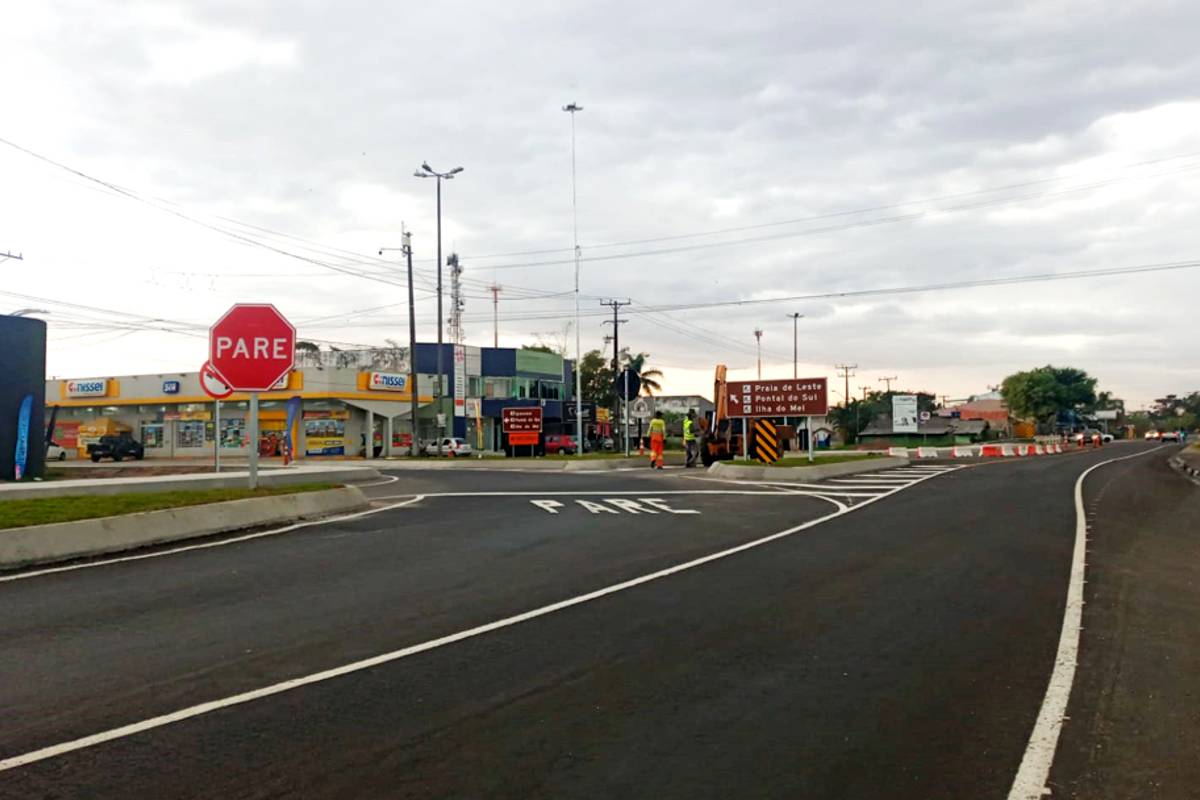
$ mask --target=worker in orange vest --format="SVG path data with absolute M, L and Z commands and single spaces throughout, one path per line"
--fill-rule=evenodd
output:
M 650 464 L 651 468 L 663 469 L 664 458 L 663 454 L 666 432 L 665 420 L 661 411 L 657 411 L 649 424 L 649 432 L 651 448 L 651 455 Z

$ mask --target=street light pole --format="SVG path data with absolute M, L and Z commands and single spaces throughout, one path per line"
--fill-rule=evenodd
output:
M 421 166 L 414 172 L 414 176 L 421 178 L 434 178 L 437 182 L 437 338 L 436 364 L 437 372 L 435 383 L 435 420 L 438 432 L 436 450 L 438 458 L 442 455 L 442 443 L 444 436 L 444 424 L 439 421 L 444 418 L 443 407 L 443 385 L 442 381 L 443 367 L 443 282 L 441 204 L 441 183 L 443 179 L 450 180 L 464 169 L 460 166 L 442 174 L 432 169 L 425 161 Z M 415 361 L 415 351 L 412 355 Z
M 794 346 L 793 349 L 793 379 L 798 380 L 798 319 L 803 318 L 805 315 L 795 312 L 786 316 L 793 319 Z
M 561 107 L 563 111 L 569 113 L 571 117 L 572 192 L 575 279 L 574 283 L 576 348 L 574 369 L 575 379 L 576 414 L 576 452 L 579 457 L 583 457 L 583 425 L 582 402 L 580 309 L 580 249 L 578 236 L 577 188 L 575 114 L 584 108 L 573 102 Z
M 763 333 L 762 329 L 755 329 L 754 334 L 756 338 L 757 358 L 757 377 L 760 382 L 762 378 L 761 371 L 761 337 Z

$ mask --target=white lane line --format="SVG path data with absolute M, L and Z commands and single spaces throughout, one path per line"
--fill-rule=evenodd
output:
M 435 639 L 336 667 L 212 701 L 199 704 L 69 741 L 49 746 L 0 760 L 0 772 L 81 750 L 206 714 L 371 668 L 518 624 L 648 583 L 753 549 L 784 538 L 853 512 L 902 490 L 898 488 L 865 501 L 853 507 L 836 511 L 790 528 L 720 551 L 593 591 Z
M 778 491 L 747 490 L 657 490 L 649 487 L 641 490 L 580 490 L 524 491 L 428 492 L 423 494 L 422 498 L 489 497 L 505 497 L 606 496 L 689 495 L 745 495 L 775 497 L 785 496 L 789 493 Z M 388 496 L 376 500 L 392 498 Z
M 369 483 L 352 484 L 358 488 L 365 488 L 386 485 L 400 480 L 400 476 L 396 475 L 387 476 L 382 480 Z
M 1077 663 L 1084 599 L 1083 595 L 1087 532 L 1087 522 L 1083 499 L 1084 479 L 1093 471 L 1108 464 L 1141 456 L 1160 450 L 1161 446 L 1147 451 L 1102 461 L 1086 469 L 1077 479 L 1074 489 L 1074 502 L 1076 514 L 1076 531 L 1066 605 L 1055 662 L 1047 689 L 1024 755 L 1008 796 L 1008 800 L 1039 800 L 1050 792 L 1046 784 L 1054 758 L 1072 688 Z
M 190 551 L 224 546 L 260 538 L 282 534 L 313 526 L 355 519 L 395 509 L 418 502 L 423 499 L 424 495 L 407 495 L 408 500 L 381 507 L 339 516 L 316 519 L 294 524 L 279 528 L 224 539 L 140 554 L 86 562 L 7 575 L 0 575 L 0 583 L 22 580 L 58 573 L 98 567 L 113 564 L 161 557 Z

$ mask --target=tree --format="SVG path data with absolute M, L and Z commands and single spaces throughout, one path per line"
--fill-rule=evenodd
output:
M 520 348 L 525 350 L 541 352 L 550 354 L 561 355 L 556 350 L 545 344 L 539 343 L 532 345 L 525 345 Z
M 616 399 L 613 382 L 613 371 L 610 362 L 599 349 L 586 352 L 581 359 L 580 376 L 583 401 L 595 403 L 599 409 L 615 406 Z
M 658 380 L 663 378 L 663 373 L 655 368 L 647 368 L 645 362 L 650 357 L 648 353 L 641 352 L 630 356 L 626 350 L 624 353 L 625 365 L 641 379 L 641 394 L 648 397 L 653 396 L 655 392 L 661 393 L 662 388 Z
M 1060 368 L 1048 365 L 1027 371 L 1015 373 L 1005 378 L 1001 386 L 1001 394 L 1011 414 L 1019 418 L 1034 418 L 1044 429 L 1053 430 L 1060 416 L 1069 416 L 1073 419 L 1077 412 L 1095 406 L 1097 399 L 1095 391 L 1096 380 L 1080 369 L 1069 367 Z

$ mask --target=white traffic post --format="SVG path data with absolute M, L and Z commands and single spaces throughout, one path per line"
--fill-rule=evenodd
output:
M 259 430 L 258 418 L 259 408 L 259 399 L 258 392 L 251 392 L 249 404 L 248 436 L 250 448 L 248 470 L 248 485 L 251 490 L 256 489 L 257 485 Z
M 808 416 L 804 419 L 806 420 L 808 459 L 810 463 L 814 463 L 814 451 L 813 436 L 811 420 L 811 416 Z
M 220 473 L 220 441 L 221 437 L 220 416 L 220 400 L 214 398 L 214 472 Z

